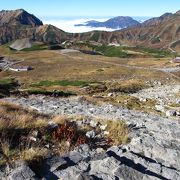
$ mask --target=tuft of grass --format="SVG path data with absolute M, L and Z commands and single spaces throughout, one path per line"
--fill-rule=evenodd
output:
M 23 109 L 19 106 L 4 102 L 0 102 L 0 115 L 1 113 L 0 120 L 0 129 L 1 131 L 13 129 L 18 129 L 33 128 L 44 127 L 48 125 L 47 118 L 47 117 L 37 113 Z
M 171 107 L 176 108 L 180 107 L 180 104 L 178 103 L 172 103 L 168 105 Z
M 68 120 L 67 117 L 63 116 L 55 116 L 52 120 L 53 122 L 59 125 L 62 125 L 63 124 Z
M 35 45 L 34 45 L 30 48 L 26 48 L 21 51 L 33 51 L 46 50 L 48 49 L 48 45 L 44 44 L 37 44 Z
M 10 142 L 6 141 L 2 141 L 2 139 L 0 145 L 2 153 L 5 158 L 6 159 L 10 159 L 15 153 L 12 149 L 11 151 Z
M 41 89 L 29 89 L 25 91 L 23 92 L 25 92 L 31 95 L 31 94 L 36 95 L 44 95 L 49 96 L 62 97 L 66 97 L 76 95 L 75 93 L 71 92 L 58 91 L 57 89 L 57 91 L 53 91 Z
M 109 89 L 108 87 L 108 92 L 114 92 L 129 93 L 135 93 L 142 89 L 146 87 L 146 85 L 142 82 L 138 80 L 132 79 L 128 80 L 121 82 L 115 83 L 111 83 L 108 85 Z
M 125 53 L 121 47 L 117 47 L 113 46 L 101 45 L 103 46 L 93 46 L 93 50 L 94 50 L 101 53 L 106 56 L 110 57 L 114 57 L 127 58 L 131 56 L 131 55 L 126 52 Z
M 142 52 L 144 52 L 150 55 L 153 55 L 151 56 L 155 58 L 170 57 L 174 57 L 174 54 L 169 51 L 160 49 L 148 48 L 140 46 L 137 46 L 138 49 Z
M 40 159 L 42 159 L 47 156 L 48 152 L 47 149 L 43 148 L 39 148 L 37 147 L 35 148 L 31 147 L 33 148 L 23 150 L 20 154 L 20 159 L 24 160 L 28 162 L 36 161 Z
M 116 102 L 123 107 L 133 110 L 137 110 L 149 113 L 150 112 L 154 112 L 155 114 L 154 108 L 157 103 L 155 100 L 147 99 L 146 102 L 142 102 L 137 98 L 132 96 L 126 95 L 123 95 L 115 97 L 114 101 Z
M 128 128 L 124 121 L 120 120 L 113 120 L 111 121 L 107 121 L 107 130 L 109 133 L 108 137 L 112 139 L 114 145 L 118 145 L 127 143 L 128 141 Z

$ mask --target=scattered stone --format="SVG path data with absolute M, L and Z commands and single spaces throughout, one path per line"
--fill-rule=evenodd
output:
M 145 98 L 139 98 L 139 101 L 142 102 L 147 102 L 147 99 Z
M 94 138 L 96 135 L 95 131 L 93 129 L 92 131 L 88 131 L 86 134 L 87 137 L 90 138 Z
M 103 97 L 104 96 L 96 95 L 92 95 L 93 98 L 97 98 L 102 99 Z
M 109 135 L 109 132 L 108 131 L 104 131 L 103 134 L 105 135 Z
M 108 93 L 108 97 L 112 97 L 113 95 L 113 93 Z
M 166 110 L 166 115 L 167 117 L 176 116 L 176 111 L 174 110 L 168 110 L 167 112 Z
M 161 112 L 165 112 L 165 110 L 164 106 L 160 105 L 155 105 L 155 107 L 156 111 Z
M 29 140 L 36 142 L 37 140 L 37 138 L 31 136 L 30 135 Z
M 48 124 L 50 129 L 54 129 L 55 128 L 59 126 L 55 123 L 56 122 L 51 121 L 49 121 Z
M 99 122 L 91 120 L 90 122 L 90 126 L 93 127 L 97 127 L 98 123 Z
M 101 125 L 100 128 L 102 130 L 106 130 L 107 126 L 107 124 L 103 125 Z
M 33 138 L 34 137 L 37 137 L 38 135 L 38 131 L 36 130 L 35 129 L 32 133 Z
M 176 111 L 176 116 L 180 116 L 180 111 Z
M 90 107 L 89 112 L 93 114 L 95 110 L 94 108 L 91 108 Z

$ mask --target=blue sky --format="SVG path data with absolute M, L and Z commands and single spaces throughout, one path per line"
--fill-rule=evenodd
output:
M 41 17 L 58 16 L 96 16 L 102 17 L 109 16 L 117 16 L 121 15 L 126 16 L 124 15 L 133 16 L 158 16 L 166 12 L 175 12 L 180 9 L 180 0 L 0 0 L 0 9 L 17 9 L 22 8 L 36 15 Z

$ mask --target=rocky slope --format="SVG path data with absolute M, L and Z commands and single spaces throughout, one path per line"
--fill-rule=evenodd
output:
M 33 15 L 30 14 L 24 10 L 20 9 L 19 10 L 9 11 L 4 11 L 4 10 L 0 12 L 0 44 L 4 44 L 12 41 L 18 39 L 28 38 L 34 41 L 38 41 L 48 43 L 60 43 L 68 39 L 69 34 L 51 25 L 43 25 L 42 21 Z
M 130 179 L 134 180 L 138 179 L 142 179 L 146 180 L 151 179 L 169 179 L 178 180 L 180 177 L 180 164 L 179 160 L 180 156 L 180 135 L 180 121 L 171 117 L 163 117 L 159 115 L 149 114 L 133 110 L 131 110 L 104 103 L 100 105 L 88 102 L 85 98 L 81 97 L 62 99 L 52 98 L 41 96 L 32 96 L 28 98 L 8 98 L 4 100 L 28 107 L 30 107 L 44 113 L 67 115 L 80 115 L 84 117 L 82 121 L 78 121 L 78 123 L 82 123 L 97 124 L 97 119 L 110 120 L 124 120 L 129 128 L 129 133 L 130 143 L 118 147 L 114 146 L 106 150 L 101 148 L 91 149 L 88 145 L 83 145 L 63 156 L 53 156 L 46 159 L 42 166 L 38 167 L 39 171 L 25 164 L 18 165 L 9 172 L 8 176 L 13 179 L 13 177 L 20 177 L 20 179 L 34 179 L 38 175 L 47 179 L 58 179 L 60 178 L 69 180 L 74 179 L 82 180 L 85 179 L 110 179 L 114 180 L 119 179 Z M 166 98 L 165 94 L 174 101 L 174 93 L 179 92 L 179 86 L 175 86 L 173 89 L 171 85 L 172 91 L 166 90 L 167 88 L 159 94 L 161 100 Z M 154 92 L 149 88 L 149 94 L 150 98 L 154 98 Z M 161 90 L 163 90 L 165 86 L 161 86 Z M 161 93 L 165 93 L 161 97 Z
M 51 25 L 41 25 L 43 26 L 32 27 L 20 26 L 22 27 L 8 26 L 0 26 L 0 44 L 4 44 L 18 39 L 28 38 L 34 41 L 36 41 L 48 43 L 60 43 L 68 39 L 69 39 L 69 34 L 68 34 L 61 30 Z
M 174 15 L 171 13 L 166 13 L 161 16 L 159 17 L 152 18 L 148 20 L 143 23 L 142 22 L 142 26 L 147 26 L 156 25 L 161 23 L 165 21 L 168 21 L 166 20 L 170 18 Z
M 128 17 L 121 16 L 117 16 L 119 17 L 112 18 L 104 22 L 92 21 L 90 21 L 85 24 L 79 24 L 75 26 L 83 26 L 98 27 L 104 27 L 114 29 L 121 29 L 130 27 L 140 25 L 140 23 L 132 18 L 127 16 Z

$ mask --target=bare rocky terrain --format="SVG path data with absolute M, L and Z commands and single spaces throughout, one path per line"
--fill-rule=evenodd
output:
M 119 146 L 114 146 L 106 150 L 100 148 L 92 149 L 87 145 L 81 145 L 74 150 L 63 156 L 54 156 L 47 158 L 44 167 L 39 167 L 41 176 L 45 179 L 95 179 L 115 180 L 118 179 L 145 179 L 167 179 L 178 180 L 180 177 L 180 124 L 180 119 L 178 114 L 175 118 L 173 114 L 167 117 L 123 108 L 105 103 L 101 104 L 95 104 L 87 101 L 85 97 L 59 98 L 40 96 L 31 96 L 27 98 L 11 97 L 3 100 L 14 103 L 37 110 L 42 113 L 72 116 L 82 116 L 84 120 L 77 123 L 87 123 L 96 125 L 98 119 L 109 120 L 124 120 L 129 128 L 129 143 Z M 146 89 L 131 95 L 141 98 L 146 98 L 157 99 L 160 103 L 174 102 L 178 103 L 175 94 L 179 93 L 180 87 L 179 85 L 173 86 L 169 85 L 158 85 L 153 88 Z M 31 169 L 25 164 L 19 163 L 9 174 L 9 179 L 16 177 L 23 180 L 28 179 L 36 179 L 37 172 Z M 45 172 L 44 168 L 49 168 Z

